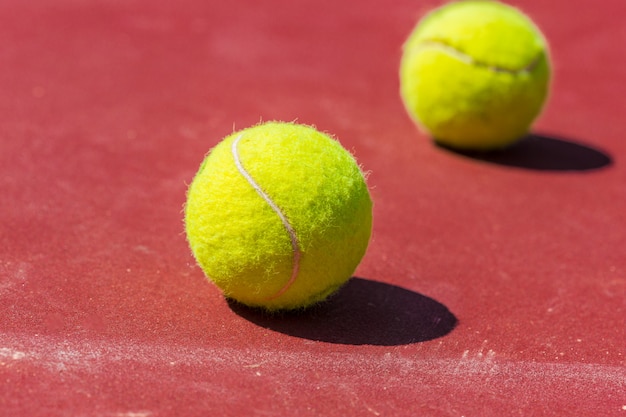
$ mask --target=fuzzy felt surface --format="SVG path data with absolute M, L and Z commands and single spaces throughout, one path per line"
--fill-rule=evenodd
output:
M 335 140 L 309 127 L 290 123 L 271 122 L 237 132 L 227 137 L 210 152 L 189 188 L 185 213 L 186 231 L 191 248 L 198 262 L 209 278 L 229 297 L 248 305 L 273 309 L 290 309 L 309 305 L 326 298 L 350 278 L 365 252 L 370 237 L 372 218 L 372 204 L 364 177 L 353 157 Z
M 550 83 L 550 65 L 546 43 L 541 33 L 531 20 L 515 8 L 493 1 L 465 1 L 446 5 L 434 10 L 421 20 L 406 42 L 400 70 L 401 93 L 406 109 L 419 125 L 431 134 L 436 141 L 452 147 L 466 149 L 488 149 L 505 147 L 522 137 L 539 114 L 547 97 Z

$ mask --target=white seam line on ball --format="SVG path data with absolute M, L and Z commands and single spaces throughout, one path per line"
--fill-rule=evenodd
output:
M 295 281 L 299 272 L 299 265 L 301 254 L 296 234 L 293 228 L 282 211 L 266 193 L 262 189 L 245 169 L 240 159 L 237 146 L 239 142 L 242 138 L 244 134 L 240 134 L 233 142 L 231 148 L 235 163 L 238 170 L 241 174 L 255 190 L 267 203 L 278 216 L 286 229 L 290 237 L 293 254 L 293 265 L 292 274 L 287 284 L 276 293 L 266 300 L 272 300 L 284 294 Z
M 415 49 L 425 49 L 429 48 L 438 49 L 445 53 L 447 53 L 462 62 L 467 64 L 485 68 L 491 71 L 496 72 L 514 74 L 531 72 L 539 63 L 541 55 L 532 60 L 529 64 L 522 68 L 518 69 L 512 69 L 490 65 L 486 63 L 478 61 L 471 56 L 460 51 L 452 46 L 440 41 L 432 40 L 427 40 L 420 42 Z

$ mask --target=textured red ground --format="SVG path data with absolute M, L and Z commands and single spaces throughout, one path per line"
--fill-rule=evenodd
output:
M 550 101 L 532 136 L 508 152 L 494 155 L 461 155 L 436 147 L 412 125 L 399 100 L 397 72 L 402 42 L 419 16 L 440 1 L 293 1 L 3 0 L 0 9 L 0 416 L 98 416 L 143 417 L 227 415 L 504 416 L 626 416 L 626 104 L 626 55 L 620 52 L 626 42 L 623 0 L 515 1 L 540 24 L 551 44 L 555 78 Z M 271 318 L 227 303 L 194 264 L 183 233 L 181 213 L 187 186 L 207 150 L 234 129 L 271 119 L 296 120 L 335 134 L 370 173 L 369 180 L 375 204 L 373 240 L 353 282 L 329 303 L 307 314 Z

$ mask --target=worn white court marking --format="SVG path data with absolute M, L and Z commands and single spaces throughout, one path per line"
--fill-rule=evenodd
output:
M 233 142 L 231 148 L 236 167 L 241 174 L 255 190 L 267 203 L 278 216 L 283 224 L 289 235 L 293 253 L 293 261 L 292 274 L 288 282 L 275 294 L 267 299 L 272 300 L 278 298 L 287 291 L 297 278 L 299 271 L 299 267 L 301 252 L 295 231 L 282 211 L 246 170 L 242 164 L 238 150 L 238 145 L 244 134 L 240 134 Z
M 308 351 L 281 351 L 279 355 L 275 350 L 258 348 L 251 346 L 242 349 L 210 346 L 202 347 L 193 347 L 180 344 L 125 341 L 112 341 L 101 339 L 66 340 L 39 335 L 0 333 L 0 366 L 20 362 L 26 362 L 55 373 L 59 370 L 97 372 L 113 364 L 125 366 L 129 363 L 142 364 L 149 366 L 187 366 L 195 368 L 208 368 L 213 370 L 277 368 L 310 369 L 328 373 L 342 372 L 346 369 L 360 369 L 354 374 L 389 375 L 393 373 L 408 378 L 419 378 L 428 374 L 443 378 L 469 378 L 476 377 L 487 382 L 484 377 L 516 381 L 533 381 L 540 386 L 552 382 L 566 383 L 572 388 L 598 390 L 616 388 L 626 392 L 626 367 L 588 363 L 567 363 L 515 361 L 499 357 L 495 351 L 482 347 L 477 351 L 465 351 L 458 357 L 436 358 L 425 358 L 421 355 L 409 356 L 389 353 L 379 354 L 356 352 L 312 354 Z M 397 382 L 404 384 L 404 379 Z

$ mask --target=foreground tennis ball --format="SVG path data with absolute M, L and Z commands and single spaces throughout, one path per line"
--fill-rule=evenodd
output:
M 229 135 L 209 153 L 189 187 L 185 212 L 186 233 L 192 252 L 204 272 L 227 296 L 244 304 L 273 310 L 305 307 L 322 300 L 334 292 L 351 277 L 364 254 L 369 242 L 372 220 L 372 203 L 364 177 L 355 160 L 338 142 L 310 127 L 289 123 L 271 122 L 246 129 Z
M 452 148 L 482 150 L 506 147 L 525 135 L 534 120 L 540 113 L 549 90 L 550 66 L 546 42 L 537 27 L 517 9 L 494 1 L 463 1 L 448 4 L 429 13 L 420 21 L 405 44 L 400 70 L 401 94 L 407 111 L 423 129 L 430 133 L 435 141 Z

